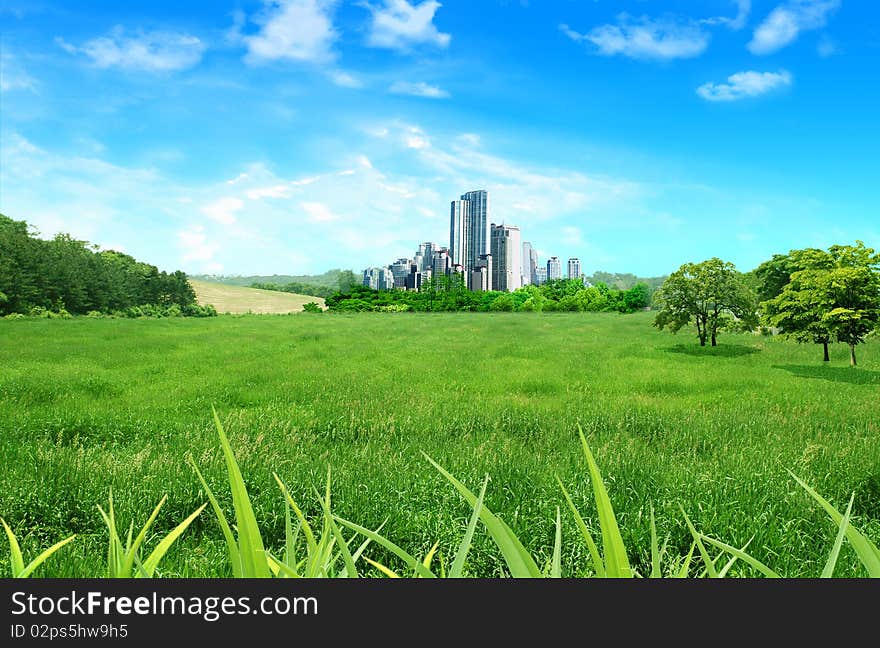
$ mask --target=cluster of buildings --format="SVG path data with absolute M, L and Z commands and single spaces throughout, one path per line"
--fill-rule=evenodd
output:
M 461 274 L 467 289 L 474 291 L 513 291 L 527 284 L 539 285 L 550 280 L 563 278 L 562 261 L 553 255 L 543 266 L 539 264 L 537 252 L 530 242 L 523 241 L 520 229 L 516 226 L 491 223 L 490 197 L 486 190 L 466 192 L 457 200 L 451 201 L 449 245 L 443 247 L 431 242 L 421 243 L 413 258 L 402 258 L 387 266 L 369 268 L 363 271 L 363 285 L 376 290 L 419 290 L 434 277 Z M 584 280 L 579 259 L 570 257 L 567 264 L 567 278 Z

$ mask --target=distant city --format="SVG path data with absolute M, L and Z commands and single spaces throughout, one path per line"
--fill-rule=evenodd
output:
M 501 291 L 512 292 L 525 285 L 540 285 L 552 280 L 563 278 L 562 261 L 553 255 L 543 265 L 539 263 L 537 252 L 530 242 L 523 240 L 518 226 L 491 223 L 491 205 L 488 191 L 477 190 L 462 194 L 460 199 L 451 201 L 449 246 L 441 246 L 433 242 L 422 242 L 412 258 L 401 258 L 385 266 L 367 268 L 363 272 L 363 286 L 378 290 L 407 290 L 418 291 L 435 277 L 460 275 L 467 289 L 473 291 Z M 587 286 L 591 285 L 582 274 L 580 258 L 568 258 L 566 278 L 580 280 Z

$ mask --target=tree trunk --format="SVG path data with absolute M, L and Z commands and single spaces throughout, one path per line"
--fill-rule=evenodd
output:
M 857 366 L 855 350 L 855 346 L 854 344 L 850 344 L 851 354 L 851 361 L 850 363 L 852 367 L 853 367 Z
M 823 344 L 824 348 L 824 356 L 823 360 L 826 362 L 830 362 L 829 351 L 828 342 L 824 340 Z
M 716 334 L 714 330 L 711 335 L 711 344 L 712 348 L 717 346 Z

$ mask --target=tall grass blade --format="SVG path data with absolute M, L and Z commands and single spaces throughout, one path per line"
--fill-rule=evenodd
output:
M 143 575 L 147 577 L 152 577 L 159 562 L 164 556 L 173 544 L 185 531 L 188 527 L 201 513 L 208 504 L 203 504 L 193 513 L 170 532 L 165 538 L 161 540 L 141 566 Z
M 651 567 L 650 578 L 661 578 L 662 576 L 660 552 L 658 546 L 658 540 L 654 514 L 653 505 L 650 510 L 650 523 L 651 539 L 650 543 L 651 551 Z
M 472 514 L 464 536 L 459 546 L 448 575 L 449 578 L 461 578 L 463 574 L 466 558 L 471 546 L 472 541 L 475 530 L 482 508 L 489 477 L 487 474 L 482 483 L 480 493 L 474 505 Z
M 561 555 L 562 535 L 561 514 L 560 509 L 557 505 L 556 512 L 556 522 L 554 546 L 550 576 L 552 578 L 561 578 Z
M 428 578 L 436 578 L 435 574 L 423 565 L 422 562 L 415 558 L 397 545 L 375 532 L 367 528 L 334 515 L 335 520 L 351 529 L 360 533 L 374 542 L 387 549 L 403 560 L 406 565 L 413 570 L 420 576 Z M 370 561 L 366 557 L 364 559 Z
M 701 538 L 707 542 L 730 553 L 751 566 L 769 578 L 782 578 L 778 574 L 761 562 L 741 550 L 722 542 L 701 534 Z
M 238 536 L 239 555 L 242 576 L 252 578 L 267 578 L 271 576 L 262 539 L 246 487 L 238 465 L 215 408 L 211 407 L 226 462 L 235 513 Z
M 606 575 L 605 565 L 597 546 L 590 533 L 582 517 L 573 502 L 568 492 L 565 488 L 558 476 L 555 477 L 562 491 L 570 510 L 574 517 L 578 528 L 588 547 L 591 557 L 596 577 L 605 579 Z
M 242 568 L 238 545 L 225 515 L 219 504 L 219 503 L 197 466 L 191 460 L 191 464 L 197 475 L 205 491 L 223 533 L 227 546 L 228 555 L 234 578 L 242 578 L 241 566 Z
M 24 571 L 24 562 L 22 553 L 17 539 L 12 530 L 4 520 L 0 518 L 8 539 L 10 546 L 10 557 L 12 578 L 15 578 Z
M 705 565 L 706 572 L 710 578 L 718 578 L 718 573 L 714 561 L 709 555 L 701 539 L 701 534 L 697 532 L 694 526 L 684 510 L 682 506 L 679 507 L 683 514 L 688 528 L 696 544 Z
M 872 541 L 862 534 L 849 523 L 845 531 L 846 536 L 871 578 L 880 578 L 880 550 Z M 801 479 L 789 471 L 792 476 L 822 507 L 837 525 L 841 524 L 843 517 L 832 505 Z
M 129 577 L 133 570 L 135 558 L 140 547 L 145 539 L 149 529 L 156 519 L 161 508 L 167 499 L 167 496 L 163 496 L 134 541 L 131 540 L 133 525 L 132 523 L 129 530 L 125 553 L 125 560 L 123 563 L 123 573 L 127 575 L 124 577 Z
M 492 538 L 500 550 L 513 578 L 541 578 L 542 574 L 534 560 L 510 528 L 483 505 L 480 512 L 480 518 Z M 470 490 L 427 455 L 422 453 L 435 468 L 452 484 L 471 506 L 475 505 L 477 498 Z
M 398 574 L 389 568 L 369 558 L 364 558 L 367 562 L 389 578 L 395 579 L 399 579 L 400 577 Z
M 626 549 L 620 532 L 612 506 L 597 465 L 590 450 L 579 423 L 578 429 L 583 451 L 587 461 L 593 487 L 594 495 L 597 507 L 602 537 L 605 568 L 606 576 L 612 578 L 632 578 L 632 572 L 628 561 Z
M 855 493 L 853 493 L 849 502 L 845 513 L 839 525 L 839 530 L 830 554 L 820 577 L 823 578 L 831 578 L 838 559 L 839 554 L 846 531 L 850 519 L 852 506 L 854 501 Z

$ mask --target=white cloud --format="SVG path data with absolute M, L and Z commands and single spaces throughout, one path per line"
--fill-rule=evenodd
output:
M 430 85 L 424 82 L 407 82 L 399 81 L 394 83 L 390 86 L 389 91 L 394 94 L 402 94 L 426 98 L 438 99 L 451 97 L 448 92 L 436 86 Z
M 333 213 L 327 205 L 319 202 L 301 202 L 300 207 L 305 213 L 310 221 L 317 223 L 329 222 L 339 220 L 339 216 Z
M 206 216 L 219 223 L 225 225 L 230 225 L 236 223 L 236 218 L 235 214 L 244 207 L 244 203 L 241 199 L 234 197 L 225 197 L 204 206 L 201 210 Z
M 269 187 L 263 187 L 249 190 L 246 195 L 250 200 L 257 201 L 266 198 L 271 198 L 275 199 L 286 198 L 289 196 L 291 190 L 290 187 L 283 185 L 277 185 Z
M 27 90 L 33 92 L 37 92 L 37 82 L 31 77 L 27 73 L 19 64 L 16 58 L 7 52 L 0 53 L 0 92 L 6 92 L 14 90 Z
M 126 70 L 140 70 L 150 72 L 171 72 L 193 67 L 200 62 L 206 49 L 206 44 L 197 37 L 184 33 L 158 31 L 148 32 L 139 32 L 132 36 L 127 36 L 123 27 L 117 26 L 106 36 L 90 40 L 79 46 L 72 45 L 61 38 L 56 38 L 56 43 L 70 54 L 87 56 L 98 68 L 110 68 L 114 67 Z
M 423 44 L 433 45 L 444 48 L 449 45 L 451 38 L 450 34 L 440 32 L 433 23 L 436 11 L 443 5 L 433 0 L 427 0 L 417 4 L 411 4 L 405 0 L 385 0 L 382 6 L 364 5 L 373 13 L 367 44 L 372 47 L 383 48 L 407 51 L 413 46 Z
M 208 239 L 203 226 L 198 224 L 194 224 L 183 230 L 177 231 L 178 244 L 182 251 L 182 260 L 185 262 L 197 261 L 202 262 L 207 262 L 212 261 L 217 250 L 217 246 L 208 242 Z
M 587 41 L 596 46 L 598 54 L 605 56 L 621 55 L 636 59 L 646 59 L 669 60 L 679 58 L 691 58 L 701 55 L 707 48 L 711 36 L 695 22 L 669 16 L 657 19 L 647 17 L 633 18 L 624 13 L 619 15 L 617 25 L 608 24 L 597 27 L 584 35 L 563 24 L 558 27 L 567 36 L 577 42 Z
M 732 3 L 737 5 L 738 11 L 736 17 L 732 18 L 728 17 L 715 17 L 701 20 L 700 23 L 711 25 L 724 25 L 735 31 L 740 30 L 746 26 L 751 10 L 751 0 L 732 0 Z
M 333 46 L 338 37 L 331 18 L 332 10 L 336 4 L 335 0 L 264 0 L 265 8 L 254 20 L 261 27 L 259 33 L 240 37 L 248 49 L 246 61 L 250 63 L 260 63 L 268 61 L 281 60 L 316 63 L 325 63 L 335 60 L 337 56 Z
M 795 41 L 801 32 L 822 28 L 827 24 L 828 17 L 841 6 L 841 0 L 790 0 L 776 7 L 754 31 L 752 40 L 746 45 L 749 51 L 757 55 L 770 54 L 783 48 Z
M 342 87 L 355 89 L 364 88 L 364 83 L 360 79 L 347 72 L 340 70 L 333 70 L 328 73 L 328 78 L 336 85 Z
M 792 75 L 785 69 L 778 72 L 765 72 L 747 71 L 739 72 L 728 77 L 726 83 L 707 83 L 697 88 L 697 94 L 708 101 L 734 101 L 751 97 L 756 97 L 780 88 L 790 86 L 792 82 Z

